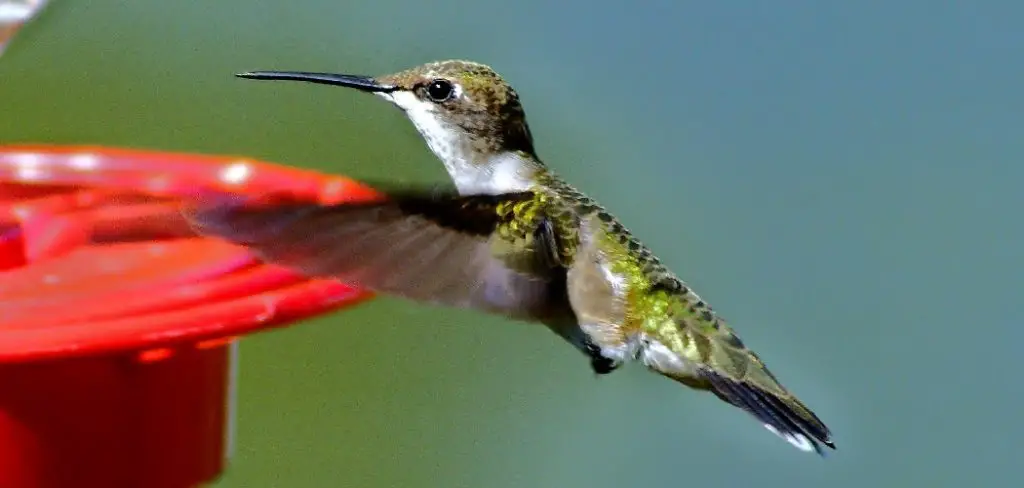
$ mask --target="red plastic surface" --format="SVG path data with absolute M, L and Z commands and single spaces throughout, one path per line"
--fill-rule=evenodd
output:
M 365 293 L 331 280 L 309 280 L 283 268 L 258 263 L 245 249 L 194 236 L 177 209 L 183 199 L 210 192 L 258 195 L 272 192 L 310 201 L 331 202 L 375 198 L 373 191 L 348 179 L 264 163 L 248 159 L 88 147 L 0 146 L 0 363 L 130 350 L 241 334 L 290 322 L 370 297 Z
M 286 269 L 261 263 L 244 249 L 194 235 L 178 210 L 191 197 L 208 194 L 283 195 L 290 199 L 327 202 L 376 198 L 376 193 L 350 180 L 246 159 L 92 147 L 0 146 L 0 488 L 188 487 L 214 479 L 225 462 L 232 380 L 233 339 L 243 334 L 282 325 L 370 298 L 369 294 L 330 280 L 308 280 Z
M 184 488 L 217 478 L 227 459 L 229 382 L 230 348 L 222 346 L 204 349 L 185 349 L 163 360 L 140 364 L 133 355 L 99 356 L 5 365 L 0 372 L 0 488 Z

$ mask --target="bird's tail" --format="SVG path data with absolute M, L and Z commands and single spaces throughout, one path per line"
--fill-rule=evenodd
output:
M 836 445 L 832 442 L 830 431 L 816 415 L 793 395 L 782 395 L 767 391 L 745 381 L 731 379 L 706 369 L 701 375 L 707 382 L 708 388 L 723 400 L 746 411 L 763 423 L 765 427 L 799 449 L 824 455 L 821 445 L 834 449 Z

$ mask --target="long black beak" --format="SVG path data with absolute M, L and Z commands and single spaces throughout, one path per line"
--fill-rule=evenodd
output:
M 367 92 L 380 92 L 387 93 L 395 91 L 397 87 L 393 85 L 382 84 L 370 77 L 365 76 L 323 73 L 276 71 L 255 71 L 236 74 L 236 76 L 247 79 L 300 81 L 321 84 L 340 86 L 352 88 Z

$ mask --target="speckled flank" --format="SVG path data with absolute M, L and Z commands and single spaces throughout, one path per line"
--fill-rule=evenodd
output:
M 715 312 L 712 308 L 671 271 L 619 221 L 596 202 L 549 171 L 539 171 L 537 191 L 549 192 L 562 206 L 549 204 L 551 216 L 559 225 L 573 228 L 561 232 L 570 264 L 579 244 L 579 222 L 591 216 L 596 216 L 597 228 L 582 232 L 593 232 L 606 262 L 599 263 L 616 282 L 625 302 L 621 317 L 603 317 L 617 328 L 612 341 L 601 345 L 616 361 L 635 356 L 653 369 L 689 386 L 709 390 L 724 400 L 746 410 L 763 422 L 768 429 L 802 450 L 821 452 L 817 442 L 833 447 L 828 430 L 814 414 L 779 382 L 762 361 Z

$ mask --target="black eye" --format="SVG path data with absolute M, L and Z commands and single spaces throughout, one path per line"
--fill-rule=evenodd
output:
M 441 79 L 434 79 L 426 88 L 426 92 L 430 99 L 438 103 L 446 101 L 450 99 L 454 92 L 454 87 L 449 81 Z

